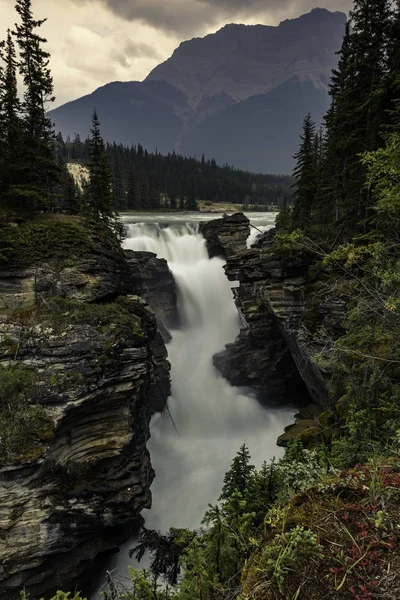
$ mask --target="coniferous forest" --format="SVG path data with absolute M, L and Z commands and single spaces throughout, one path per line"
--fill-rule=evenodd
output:
M 267 210 L 272 206 L 279 207 L 291 201 L 293 179 L 288 176 L 262 175 L 243 171 L 233 168 L 228 165 L 218 166 L 214 159 L 208 160 L 182 156 L 174 152 L 168 155 L 149 153 L 139 144 L 130 148 L 114 144 L 106 144 L 105 150 L 112 171 L 112 188 L 117 210 L 198 210 L 198 201 L 209 203 L 228 203 L 255 210 Z M 90 142 L 87 138 L 83 143 L 77 135 L 74 140 L 63 140 L 62 135 L 57 134 L 57 154 L 64 162 L 90 165 Z
M 16 0 L 20 22 L 1 45 L 0 94 L 0 199 L 4 222 L 0 232 L 0 259 L 5 265 L 13 252 L 41 252 L 14 233 L 15 223 L 30 236 L 39 232 L 30 224 L 42 214 L 68 213 L 120 240 L 123 233 L 116 211 L 130 209 L 196 209 L 198 200 L 281 206 L 275 234 L 264 239 L 261 257 L 273 257 L 284 271 L 288 263 L 307 265 L 307 276 L 298 300 L 304 303 L 300 344 L 320 350 L 312 358 L 328 381 L 329 405 L 307 429 L 290 442 L 282 459 L 254 467 L 247 447 L 242 445 L 223 481 L 218 503 L 210 505 L 198 530 L 171 528 L 167 533 L 144 528 L 132 555 L 140 560 L 147 553 L 152 561 L 150 570 L 130 569 L 129 581 L 122 584 L 109 573 L 105 600 L 366 600 L 400 598 L 400 109 L 400 0 L 355 0 L 330 86 L 331 103 L 322 131 L 317 131 L 311 115 L 305 115 L 293 179 L 285 178 L 245 173 L 205 160 L 147 153 L 139 144 L 135 149 L 103 144 L 99 115 L 93 113 L 91 139 L 84 141 L 55 138 L 46 112 L 54 91 L 44 39 L 38 33 L 43 22 L 34 19 L 30 0 Z M 22 392 L 14 382 L 5 384 L 0 376 L 0 422 L 6 431 L 10 399 L 20 398 Z M 88 166 L 89 178 L 81 191 L 66 168 L 66 161 L 80 161 Z M 68 234 L 64 252 L 83 231 L 62 221 L 55 231 L 54 240 Z M 37 415 L 21 419 L 23 436 L 34 436 Z M 81 595 L 59 592 L 53 600 L 81 600 Z M 17 92 L 17 74 L 25 84 L 22 98 Z M 336 309 L 334 322 L 324 319 L 332 308 Z M 102 332 L 112 328 L 100 315 Z

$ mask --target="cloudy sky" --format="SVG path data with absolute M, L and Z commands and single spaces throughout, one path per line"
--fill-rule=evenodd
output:
M 352 0 L 31 0 L 36 18 L 48 17 L 48 22 L 41 28 L 48 41 L 48 48 L 52 56 L 51 65 L 55 82 L 56 106 L 91 92 L 96 88 L 111 81 L 142 80 L 158 64 L 169 57 L 181 41 L 214 32 L 227 23 L 265 24 L 276 25 L 283 19 L 296 17 L 316 6 L 347 12 L 352 4 Z M 4 31 L 15 23 L 14 0 L 0 0 L 0 23 Z

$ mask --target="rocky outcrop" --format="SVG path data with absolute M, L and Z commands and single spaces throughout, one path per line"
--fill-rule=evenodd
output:
M 229 257 L 245 249 L 247 240 L 250 234 L 250 220 L 242 213 L 236 213 L 230 216 L 224 216 L 223 218 L 201 223 L 200 226 L 200 231 L 206 240 L 210 258 L 217 256 Z
M 67 231 L 64 225 L 60 229 L 60 237 L 66 231 L 71 235 L 70 248 L 66 247 L 64 256 L 56 252 L 55 248 L 48 247 L 48 259 L 41 253 L 31 261 L 27 255 L 1 264 L 0 275 L 0 310 L 24 308 L 33 304 L 40 298 L 51 296 L 60 296 L 70 300 L 89 302 L 101 302 L 128 292 L 130 272 L 128 263 L 124 258 L 122 249 L 103 235 L 100 229 L 88 225 L 89 229 L 86 235 L 80 225 L 68 225 Z M 73 236 L 84 235 L 88 238 L 80 240 L 80 246 Z M 43 236 L 38 239 L 38 243 L 45 243 L 47 237 Z M 54 227 L 54 223 L 42 227 Z M 50 256 L 53 250 L 55 256 Z
M 154 253 L 148 252 L 139 252 L 130 250 L 126 250 L 125 255 L 129 265 L 131 286 L 137 295 L 145 299 L 156 316 L 160 330 L 166 342 L 171 339 L 168 329 L 178 326 L 177 293 L 176 283 L 165 259 L 159 258 Z
M 241 282 L 234 298 L 246 324 L 235 344 L 228 346 L 225 352 L 215 357 L 215 363 L 229 380 L 237 384 L 247 384 L 257 389 L 261 396 L 275 392 L 293 402 L 304 396 L 304 382 L 309 398 L 316 404 L 326 407 L 331 406 L 327 385 L 330 375 L 329 364 L 321 360 L 316 364 L 315 357 L 327 355 L 331 338 L 337 336 L 345 313 L 343 301 L 324 298 L 317 305 L 313 304 L 313 284 L 308 271 L 314 258 L 301 252 L 291 253 L 280 253 L 273 244 L 275 232 L 271 231 L 264 234 L 253 247 L 228 258 L 225 270 L 230 280 Z M 310 317 L 318 323 L 319 335 L 311 333 L 306 324 Z
M 271 311 L 266 311 L 263 301 L 251 293 L 246 283 L 234 290 L 235 302 L 243 318 L 245 327 L 241 329 L 238 339 L 233 343 L 226 346 L 225 350 L 213 356 L 214 364 L 222 374 L 233 386 L 247 386 L 256 391 L 259 398 L 262 402 L 269 404 L 298 404 L 308 401 L 307 391 L 286 342 L 283 338 L 277 320 Z
M 129 537 L 132 528 L 140 522 L 140 510 L 151 505 L 150 486 L 154 475 L 146 445 L 149 435 L 149 421 L 155 409 L 162 409 L 170 392 L 169 366 L 166 349 L 153 314 L 130 286 L 130 267 L 119 248 L 94 238 L 91 250 L 62 262 L 40 262 L 34 265 L 10 264 L 0 274 L 0 284 L 7 309 L 0 314 L 0 367 L 24 368 L 35 374 L 35 388 L 31 393 L 31 402 L 46 413 L 50 425 L 27 446 L 22 438 L 20 448 L 8 453 L 2 441 L 0 471 L 0 600 L 14 600 L 24 587 L 32 600 L 48 594 L 56 588 L 70 589 L 98 555 L 115 549 Z

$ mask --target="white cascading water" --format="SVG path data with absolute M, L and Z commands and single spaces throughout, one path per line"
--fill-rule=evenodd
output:
M 249 392 L 231 386 L 213 366 L 212 356 L 236 338 L 240 328 L 239 316 L 233 301 L 231 286 L 223 270 L 224 263 L 220 258 L 209 259 L 204 238 L 197 231 L 196 225 L 182 225 L 163 228 L 155 224 L 129 224 L 125 248 L 153 252 L 167 260 L 178 287 L 181 328 L 172 332 L 173 339 L 168 345 L 169 360 L 172 366 L 172 395 L 168 403 L 174 423 L 166 417 L 156 414 L 151 423 L 151 439 L 148 445 L 156 477 L 152 486 L 153 508 L 143 512 L 147 528 L 165 531 L 172 527 L 198 528 L 209 503 L 215 503 L 221 490 L 224 475 L 237 451 L 244 442 L 249 448 L 255 465 L 260 466 L 263 461 L 282 454 L 275 441 L 293 416 L 294 410 L 264 409 Z M 127 566 L 133 562 L 129 557 L 129 550 L 135 544 L 132 540 L 122 548 L 114 563 L 119 575 L 125 574 Z

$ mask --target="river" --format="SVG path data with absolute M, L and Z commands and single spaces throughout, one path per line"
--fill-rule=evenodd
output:
M 282 454 L 282 450 L 276 446 L 276 439 L 293 419 L 294 409 L 267 409 L 259 404 L 251 391 L 232 387 L 213 366 L 211 357 L 235 339 L 240 329 L 240 318 L 233 300 L 232 283 L 227 280 L 223 269 L 224 261 L 219 258 L 209 259 L 204 238 L 198 232 L 198 221 L 219 217 L 217 215 L 138 215 L 124 217 L 127 233 L 124 248 L 150 251 L 167 260 L 178 287 L 178 307 L 181 320 L 180 328 L 171 332 L 172 340 L 167 346 L 172 369 L 172 395 L 169 401 L 169 410 L 174 420 L 158 415 L 154 416 L 151 425 L 151 439 L 148 444 L 156 477 L 152 486 L 153 508 L 143 512 L 147 528 L 165 531 L 172 527 L 198 528 L 209 503 L 215 503 L 221 490 L 224 475 L 240 446 L 244 443 L 249 447 L 255 465 L 260 466 L 263 461 Z M 129 557 L 129 551 L 135 544 L 131 539 L 114 558 L 111 567 L 119 578 L 127 573 L 127 566 L 134 563 Z M 275 215 L 255 213 L 248 216 L 258 229 L 265 230 L 273 226 Z M 253 228 L 250 241 L 255 241 L 258 232 Z

